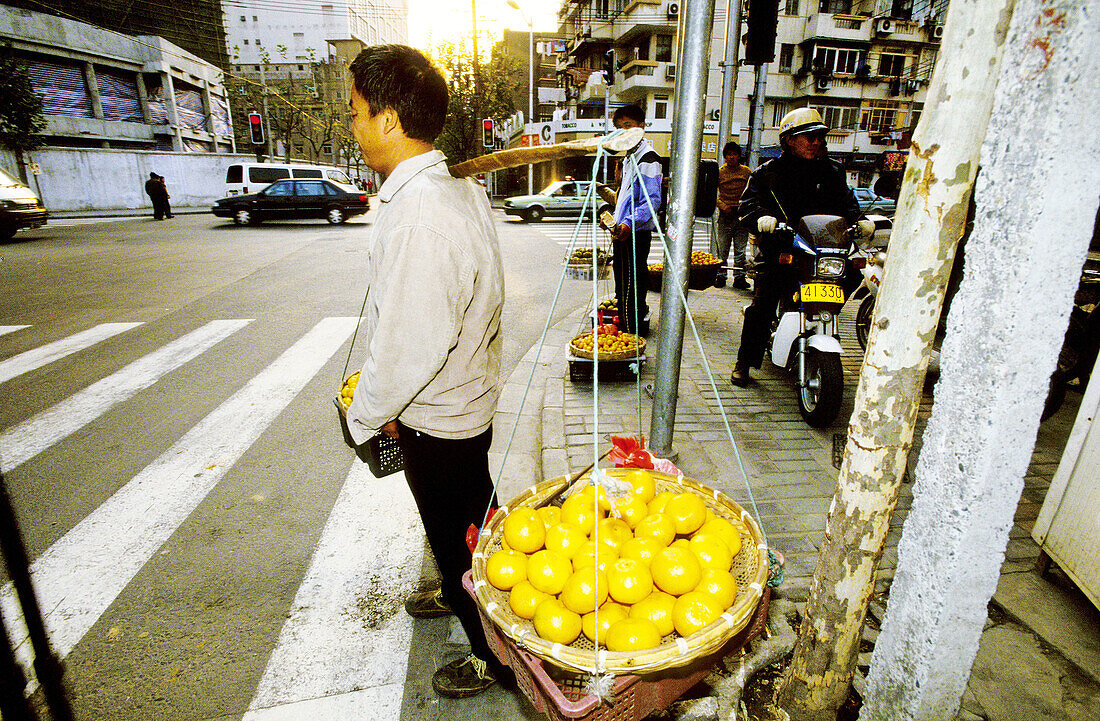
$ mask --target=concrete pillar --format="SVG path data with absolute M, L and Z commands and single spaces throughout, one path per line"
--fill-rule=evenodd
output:
M 218 137 L 213 117 L 213 110 L 208 80 L 204 79 L 201 90 L 201 96 L 207 131 L 211 136 L 212 152 L 218 153 Z
M 1100 103 L 1100 57 L 1093 47 L 1100 32 L 1100 0 L 1018 0 L 1012 15 L 975 193 L 975 226 L 965 248 L 965 276 L 950 311 L 934 407 L 917 467 L 914 500 L 898 549 L 899 561 L 883 629 L 876 643 L 861 720 L 910 719 L 938 721 L 954 718 L 967 683 L 1000 569 L 1034 443 L 1050 375 L 1054 367 L 1094 223 L 1100 185 L 1100 147 L 1095 143 L 1094 110 Z
M 83 69 L 87 87 L 92 106 L 94 117 L 101 120 L 104 119 L 104 115 L 95 72 L 94 65 L 90 62 L 83 63 Z
M 139 101 L 141 107 L 143 122 L 148 125 L 152 125 L 153 121 L 148 99 L 148 93 L 144 78 L 144 73 L 139 71 L 135 74 L 135 78 Z
M 173 151 L 178 152 L 183 152 L 182 131 L 177 110 L 173 81 L 171 74 L 167 72 L 160 72 L 162 87 L 165 98 L 169 127 L 173 132 Z

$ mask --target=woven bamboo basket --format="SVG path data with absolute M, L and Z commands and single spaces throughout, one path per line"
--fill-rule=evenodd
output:
M 638 358 L 644 355 L 646 344 L 646 339 L 639 336 L 634 336 L 637 342 L 637 348 L 618 352 L 599 352 L 599 361 L 607 361 L 628 360 Z M 575 357 L 593 360 L 594 352 L 576 345 L 576 340 L 589 334 L 585 333 L 570 340 L 569 351 Z
M 755 519 L 739 505 L 719 492 L 691 479 L 680 480 L 670 474 L 650 471 L 656 481 L 656 491 L 689 492 L 698 495 L 709 510 L 733 524 L 740 532 L 743 547 L 735 558 L 731 572 L 737 582 L 738 594 L 733 606 L 725 610 L 718 620 L 685 638 L 673 633 L 663 638 L 659 646 L 648 649 L 625 652 L 611 652 L 601 649 L 599 653 L 599 670 L 620 673 L 644 674 L 687 665 L 696 659 L 717 651 L 748 624 L 764 592 L 769 566 L 763 535 Z M 563 476 L 543 482 L 524 491 L 496 513 L 481 533 L 472 559 L 472 577 L 477 603 L 498 629 L 521 648 L 551 664 L 574 671 L 597 672 L 595 647 L 583 634 L 571 645 L 554 644 L 537 636 L 532 623 L 515 615 L 509 605 L 509 594 L 488 584 L 485 572 L 487 559 L 501 548 L 504 520 L 511 508 L 535 508 L 558 503 L 565 495 L 569 478 Z M 609 475 L 620 478 L 631 469 L 605 469 Z M 587 473 L 576 482 L 581 485 L 590 479 Z

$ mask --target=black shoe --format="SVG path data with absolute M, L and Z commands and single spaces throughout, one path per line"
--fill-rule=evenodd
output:
M 747 281 L 743 277 L 739 277 L 734 279 L 732 286 L 734 289 L 748 290 L 750 287 Z
M 717 288 L 721 288 L 725 287 L 727 278 L 724 276 L 716 276 L 713 286 Z M 734 283 L 734 287 L 736 287 L 736 280 Z
M 474 655 L 470 654 L 465 657 L 449 662 L 436 671 L 433 676 L 432 685 L 437 694 L 449 698 L 465 698 L 479 694 L 494 684 L 496 680 L 488 669 L 486 662 Z
M 732 371 L 730 379 L 731 384 L 735 386 L 742 387 L 747 386 L 752 380 L 750 375 L 748 366 L 738 362 L 735 365 Z
M 404 605 L 406 611 L 411 617 L 422 619 L 435 618 L 449 615 L 453 615 L 453 610 L 442 600 L 440 588 L 431 591 L 414 594 L 407 599 Z

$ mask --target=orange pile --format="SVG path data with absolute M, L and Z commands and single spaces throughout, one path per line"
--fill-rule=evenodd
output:
M 591 484 L 566 498 L 560 509 L 552 506 L 538 509 L 520 508 L 511 511 L 503 521 L 502 548 L 487 559 L 485 571 L 488 582 L 509 594 L 509 607 L 517 616 L 532 621 L 537 634 L 550 643 L 572 644 L 581 634 L 612 651 L 642 650 L 660 645 L 662 638 L 673 633 L 686 637 L 710 624 L 735 602 L 738 590 L 730 568 L 742 545 L 738 527 L 708 511 L 701 497 L 693 493 L 657 492 L 652 474 L 635 468 L 622 476 L 630 485 L 631 493 L 611 501 L 602 487 L 598 504 Z

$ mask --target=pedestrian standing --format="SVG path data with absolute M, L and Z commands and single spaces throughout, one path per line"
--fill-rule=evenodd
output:
M 733 288 L 748 289 L 746 278 L 746 259 L 745 254 L 749 231 L 739 223 L 737 215 L 738 204 L 752 171 L 741 163 L 742 151 L 737 142 L 729 141 L 723 148 L 724 164 L 719 168 L 717 198 L 718 220 L 711 252 L 723 262 L 715 278 L 715 287 L 725 287 L 730 250 L 733 249 Z
M 154 172 L 150 172 L 149 177 L 145 184 L 145 191 L 152 203 L 153 209 L 154 220 L 159 220 L 172 217 L 169 201 L 170 197 L 166 188 L 166 184 L 163 177 Z
M 461 579 L 472 563 L 464 535 L 471 524 L 480 525 L 494 494 L 487 461 L 498 394 L 504 280 L 497 235 L 487 196 L 473 180 L 450 177 L 444 154 L 432 148 L 445 123 L 449 96 L 443 76 L 420 51 L 399 44 L 366 47 L 352 63 L 351 128 L 367 165 L 385 177 L 378 194 L 380 205 L 369 235 L 363 327 L 369 344 L 347 420 L 353 440 L 362 444 L 379 431 L 398 441 L 405 464 L 405 476 L 414 497 L 442 580 L 441 590 L 412 596 L 405 609 L 416 618 L 456 614 L 470 640 L 471 654 L 444 664 L 433 676 L 433 687 L 440 695 L 457 698 L 481 693 L 507 672 L 488 647 L 475 601 L 463 590 Z

